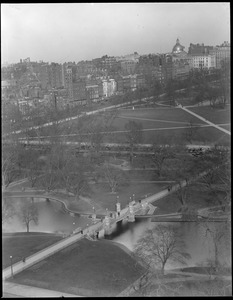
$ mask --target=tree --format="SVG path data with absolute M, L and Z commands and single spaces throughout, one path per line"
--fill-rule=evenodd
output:
M 207 220 L 201 222 L 201 225 L 204 229 L 204 233 L 206 237 L 210 237 L 212 241 L 214 248 L 214 261 L 215 273 L 218 273 L 220 269 L 221 265 L 220 260 L 219 262 L 219 257 L 221 246 L 221 244 L 224 240 L 224 247 L 228 247 L 228 251 L 230 248 L 231 228 L 230 220 L 222 221 L 224 222 L 209 222 L 209 218 L 205 219 Z M 230 256 L 230 252 L 229 250 L 229 254 Z
M 2 146 L 2 182 L 3 190 L 8 187 L 9 184 L 15 180 L 18 176 L 20 172 L 20 165 L 21 163 L 19 157 L 23 150 L 23 147 L 18 142 L 11 139 L 10 138 L 8 142 L 4 141 Z
M 89 186 L 88 181 L 86 175 L 86 173 L 89 168 L 87 162 L 83 159 L 69 155 L 71 156 L 67 156 L 67 158 L 64 164 L 64 166 L 60 171 L 61 176 L 63 181 L 63 185 L 65 189 L 69 192 L 73 193 L 76 199 L 78 201 L 82 193 L 86 192 L 89 190 Z
M 162 86 L 160 82 L 159 82 L 157 79 L 154 83 L 152 90 L 154 98 L 154 104 L 158 101 L 159 97 L 160 94 L 162 90 Z
M 201 158 L 201 162 L 204 166 L 208 167 L 209 171 L 206 175 L 199 179 L 198 183 L 201 190 L 206 191 L 210 193 L 211 199 L 215 199 L 222 209 L 224 211 L 231 203 L 231 174 L 230 157 L 229 150 L 225 149 L 214 148 L 211 152 L 206 154 Z
M 130 160 L 132 164 L 133 162 L 133 154 L 134 148 L 136 144 L 141 143 L 143 138 L 142 131 L 143 128 L 141 123 L 139 122 L 131 121 L 130 119 L 125 125 L 125 130 L 127 131 L 125 134 L 125 136 L 130 147 Z
M 174 106 L 175 105 L 176 95 L 177 97 L 176 90 L 176 82 L 173 80 L 169 80 L 166 86 L 166 90 L 168 99 L 170 102 L 170 106 Z
M 228 100 L 229 102 L 230 92 L 230 80 L 231 74 L 230 65 L 230 61 L 222 61 L 221 65 L 220 74 L 220 93 L 222 97 L 222 103 L 224 108 L 226 104 Z
M 184 206 L 181 210 L 181 220 L 184 221 L 193 221 L 197 222 L 198 220 L 198 214 L 197 209 L 196 209 L 193 207 Z
M 153 154 L 151 158 L 154 164 L 156 165 L 157 169 L 157 173 L 160 178 L 162 171 L 162 170 L 167 159 L 172 158 L 176 155 L 174 155 L 174 150 L 170 143 L 171 143 L 171 140 L 159 134 L 154 138 L 155 142 L 153 144 Z
M 4 197 L 3 196 L 2 203 L 2 224 L 6 223 L 9 220 L 13 218 L 13 217 L 16 213 L 16 212 L 12 203 L 13 202 L 11 202 Z
M 187 125 L 186 129 L 184 131 L 184 137 L 188 142 L 192 144 L 194 140 L 197 136 L 198 128 L 194 123 L 193 120 L 190 120 L 190 121 Z
M 35 205 L 36 204 L 30 203 L 24 203 L 21 208 L 20 216 L 22 221 L 25 225 L 27 229 L 27 232 L 29 232 L 29 227 L 31 222 L 34 222 L 37 226 L 38 222 L 38 211 Z
M 190 255 L 188 253 L 184 252 L 185 248 L 185 243 L 176 229 L 170 225 L 160 225 L 160 224 L 153 229 L 147 230 L 142 238 L 140 238 L 136 245 L 135 252 L 147 262 L 155 266 L 160 265 L 160 270 L 163 276 L 164 272 L 165 266 L 168 261 L 175 261 L 184 264 L 186 263 L 185 260 L 190 258 Z
M 128 179 L 125 174 L 124 171 L 121 170 L 116 167 L 113 166 L 108 163 L 105 163 L 100 169 L 100 173 L 102 176 L 107 182 L 111 190 L 111 193 L 115 193 L 118 187 L 123 184 L 127 184 L 128 180 Z
M 181 212 L 185 207 L 186 209 L 187 204 L 188 194 L 188 188 L 186 187 L 182 187 L 181 182 L 178 182 L 179 187 L 176 192 L 176 195 L 181 204 Z
M 23 170 L 27 176 L 28 179 L 31 184 L 31 187 L 34 187 L 39 176 L 41 175 L 42 171 L 41 169 L 42 165 L 40 158 L 40 154 L 35 150 L 31 147 L 29 149 L 25 149 L 25 151 L 21 153 L 20 159 L 24 167 Z

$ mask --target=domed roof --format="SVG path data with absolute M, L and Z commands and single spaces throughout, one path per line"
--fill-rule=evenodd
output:
M 184 49 L 185 47 L 181 45 L 178 38 L 177 38 L 175 46 L 173 48 L 172 52 L 175 53 L 179 53 L 183 51 L 184 51 Z

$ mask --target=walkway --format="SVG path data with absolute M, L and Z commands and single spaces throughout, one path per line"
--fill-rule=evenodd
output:
M 218 276 L 214 275 L 210 276 L 209 274 L 203 274 L 191 272 L 185 272 L 172 270 L 168 270 L 164 273 L 166 277 L 166 274 L 170 274 L 179 275 L 183 277 L 167 278 L 162 278 L 164 277 L 158 278 L 156 274 L 155 276 L 153 273 L 149 275 L 147 281 L 148 283 L 157 284 L 162 284 L 173 283 L 178 282 L 178 283 L 190 281 L 205 281 L 214 280 L 212 279 Z M 124 290 L 119 294 L 118 293 L 117 297 L 130 297 L 131 295 L 137 288 L 140 283 L 141 279 L 144 275 L 142 275 L 142 276 Z M 225 280 L 229 280 L 230 283 L 232 280 L 232 276 L 220 276 Z
M 80 118 L 84 116 L 91 115 L 108 110 L 109 110 L 122 107 L 126 105 L 131 105 L 135 103 L 139 102 L 143 99 L 139 99 L 128 102 L 109 106 L 92 111 L 83 112 L 80 114 L 73 117 L 69 117 L 58 121 L 54 121 L 43 124 L 36 126 L 32 126 L 28 128 L 14 131 L 3 135 L 3 137 L 7 136 L 11 134 L 18 134 L 29 130 L 38 129 L 45 127 L 51 126 L 55 124 L 60 124 L 66 122 L 67 122 Z
M 74 243 L 81 239 L 86 235 L 92 232 L 93 233 L 102 229 L 104 225 L 99 219 L 95 224 L 89 226 L 83 229 L 83 233 L 79 232 L 76 232 L 72 235 L 32 255 L 26 258 L 25 262 L 21 261 L 14 264 L 13 267 L 13 274 L 18 273 L 38 262 L 48 257 Z M 140 202 L 132 203 L 131 212 L 128 206 L 121 210 L 120 216 L 115 216 L 109 220 L 111 225 L 113 225 L 123 219 L 126 219 L 137 212 L 139 212 L 146 208 L 151 208 L 149 204 L 154 202 L 178 190 L 178 189 L 187 185 L 187 181 L 185 180 L 175 185 L 168 189 L 167 189 L 141 200 Z M 11 267 L 9 267 L 3 270 L 3 279 L 6 279 L 12 276 L 12 272 Z M 188 182 L 192 182 L 205 175 L 209 172 L 207 171 L 201 173 L 197 176 Z M 26 192 L 21 192 L 21 197 L 23 193 L 24 197 Z M 31 193 L 31 195 L 35 197 L 35 194 Z
M 84 216 L 88 216 L 93 213 L 91 212 L 93 211 L 88 212 L 78 211 L 69 209 L 67 204 L 65 200 L 63 199 L 67 196 L 66 195 L 62 196 L 58 196 L 54 195 L 51 193 L 47 193 L 42 190 L 31 190 L 25 191 L 15 190 L 13 191 L 5 191 L 3 192 L 3 196 L 5 196 L 9 198 L 43 198 L 59 202 L 61 203 L 66 211 L 71 214 L 76 214 Z
M 185 107 L 184 107 L 180 105 L 179 106 L 180 108 L 192 115 L 193 115 L 201 120 L 214 127 L 218 129 L 219 130 L 220 130 L 229 135 L 231 135 L 231 132 L 213 123 L 209 121 L 197 114 L 191 111 Z
M 23 285 L 9 282 L 4 282 L 3 289 L 3 293 L 29 298 L 33 298 L 38 297 L 38 298 L 45 297 L 82 297 L 80 296 L 51 290 L 39 288 L 36 287 Z M 4 297 L 4 294 L 3 294 L 3 298 L 7 298 L 9 297 Z
M 67 247 L 81 239 L 91 231 L 95 231 L 99 229 L 102 225 L 102 224 L 99 220 L 99 222 L 83 229 L 83 233 L 80 232 L 72 234 L 71 236 L 67 237 L 56 243 L 26 258 L 25 262 L 21 261 L 14 264 L 13 265 L 11 270 L 11 266 L 3 270 L 3 279 L 6 279 L 11 277 L 13 271 L 13 275 L 18 273 L 37 263 L 46 258 Z

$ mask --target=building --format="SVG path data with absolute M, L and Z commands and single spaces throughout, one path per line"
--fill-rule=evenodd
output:
M 216 68 L 216 56 L 213 54 L 201 55 L 201 54 L 199 55 L 192 55 L 191 58 L 191 67 L 194 69 L 200 69 L 198 70 L 205 69 L 211 69 Z
M 42 65 L 41 66 L 39 76 L 39 77 L 41 84 L 42 89 L 48 89 L 49 87 L 49 65 L 50 64 L 46 63 Z
M 100 88 L 98 84 L 87 84 L 86 86 L 87 100 L 95 100 L 99 99 L 100 95 L 99 90 Z
M 118 72 L 119 68 L 120 68 L 120 64 L 119 63 L 114 56 L 108 56 L 106 55 L 102 57 L 102 62 L 101 60 L 102 68 L 102 69 L 108 72 L 110 72 L 114 73 Z
M 103 97 L 109 97 L 115 94 L 117 89 L 117 84 L 115 80 L 113 79 L 111 79 L 107 78 L 109 79 L 105 79 L 102 81 L 103 89 Z
M 84 80 L 79 80 L 77 81 L 72 83 L 72 100 L 76 101 L 76 100 L 80 101 L 82 100 L 86 100 L 87 98 L 86 88 L 86 84 Z
M 39 81 L 40 79 L 42 89 L 48 89 L 55 88 L 59 88 L 63 86 L 62 75 L 62 66 L 59 64 L 55 63 L 51 63 L 50 65 L 47 63 L 42 65 L 41 64 L 39 76 Z
M 135 73 L 135 69 L 137 64 L 137 62 L 133 60 L 125 60 L 120 62 L 121 68 L 121 72 L 124 74 L 133 74 Z
M 188 49 L 188 54 L 193 56 L 200 55 L 207 55 L 209 54 L 212 49 L 213 51 L 213 46 L 206 46 L 202 43 L 203 44 L 194 44 L 190 43 L 189 50 Z
M 185 47 L 181 45 L 179 39 L 177 39 L 175 44 L 172 50 L 172 78 L 182 80 L 188 77 L 189 74 L 192 66 L 191 63 L 191 58 L 189 54 L 184 50 L 186 48 Z
M 62 77 L 62 66 L 60 64 L 52 62 L 50 66 L 49 64 L 49 82 L 52 88 L 59 88 L 63 86 Z
M 140 56 L 137 52 L 133 52 L 135 53 L 125 55 L 123 56 L 119 56 L 115 57 L 116 59 L 116 61 L 126 61 L 124 60 L 129 61 L 127 60 L 135 61 L 137 63 L 139 60 Z
M 137 82 L 136 83 L 137 89 L 144 88 L 146 87 L 145 76 L 142 74 L 137 74 L 136 77 Z
M 82 61 L 77 64 L 77 77 L 80 76 L 85 76 L 89 75 L 96 74 L 97 70 L 97 69 L 94 63 L 92 62 L 94 61 Z
M 230 43 L 226 41 L 224 41 L 224 43 L 219 46 L 214 47 L 210 52 L 210 54 L 214 55 L 216 58 L 216 68 L 219 69 L 220 69 L 223 62 L 228 63 L 230 63 Z
M 163 83 L 165 83 L 172 79 L 173 71 L 173 58 L 172 54 L 168 53 L 166 54 L 162 54 L 160 55 L 161 73 L 161 78 L 160 82 Z

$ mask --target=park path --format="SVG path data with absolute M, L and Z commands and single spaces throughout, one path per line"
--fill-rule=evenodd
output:
M 29 256 L 25 258 L 25 261 L 21 261 L 16 263 L 11 266 L 8 267 L 3 270 L 3 279 L 5 279 L 9 278 L 22 271 L 46 258 L 67 247 L 80 240 L 85 236 L 89 234 L 90 230 L 94 231 L 100 229 L 98 228 L 102 227 L 102 222 L 98 221 L 94 224 L 87 227 L 83 229 L 83 233 L 79 232 L 75 233 L 75 232 L 70 236 L 61 240 L 54 244 L 46 248 L 41 250 L 36 253 Z
M 85 236 L 89 235 L 89 233 L 99 230 L 103 228 L 103 223 L 98 219 L 95 224 L 90 225 L 83 229 L 83 233 L 74 231 L 74 234 L 36 253 L 26 258 L 25 262 L 21 261 L 16 263 L 11 267 L 11 266 L 3 270 L 3 279 L 6 279 L 12 276 L 12 274 L 18 273 L 38 262 L 46 258 L 74 243 L 81 239 Z M 154 202 L 174 192 L 190 183 L 195 181 L 199 178 L 207 174 L 208 170 L 199 174 L 187 182 L 187 180 L 183 180 L 178 184 L 174 185 L 167 189 L 161 191 L 151 196 L 146 197 L 139 202 L 133 203 L 133 212 L 141 211 L 142 209 L 147 207 L 151 208 L 149 204 Z M 116 218 L 116 217 L 112 218 L 111 223 L 114 223 L 118 221 L 123 218 L 126 218 L 129 214 L 129 207 L 127 206 L 121 210 L 120 216 Z M 20 192 L 24 195 L 25 195 L 25 192 Z M 19 191 L 18 194 L 19 197 Z
M 102 108 L 97 109 L 92 111 L 83 112 L 80 114 L 73 117 L 69 117 L 58 121 L 54 121 L 46 123 L 36 126 L 32 126 L 28 128 L 14 131 L 6 134 L 3 134 L 3 136 L 7 136 L 11 134 L 18 134 L 29 130 L 38 129 L 45 127 L 51 126 L 54 124 L 59 124 L 70 121 L 89 115 L 93 115 L 100 112 L 104 112 L 111 109 L 125 107 L 123 106 L 134 104 L 141 101 L 143 99 L 136 99 L 138 100 L 134 100 L 124 103 L 113 105 Z M 148 99 L 152 97 L 147 97 Z
M 194 116 L 208 124 L 218 129 L 219 130 L 220 130 L 229 135 L 231 135 L 231 132 L 213 123 L 209 121 L 197 114 L 191 111 L 185 107 L 184 107 L 180 105 L 179 104 L 179 108 L 180 108 L 190 114 Z
M 53 297 L 82 297 L 80 296 L 51 290 L 47 289 L 38 288 L 36 287 L 23 285 L 9 282 L 4 282 L 3 291 L 3 293 L 7 293 L 6 294 L 19 296 L 27 298 L 39 298 L 44 297 L 42 298 Z M 4 296 L 3 296 L 3 298 L 9 298 Z
M 148 282 L 153 282 L 153 284 L 162 284 L 173 283 L 178 282 L 178 283 L 190 281 L 205 281 L 214 280 L 212 279 L 218 276 L 207 274 L 203 274 L 192 272 L 185 272 L 173 270 L 168 270 L 164 273 L 169 274 L 174 274 L 182 276 L 183 277 L 167 278 L 158 278 L 153 274 L 149 275 Z M 141 276 L 141 277 L 137 279 L 134 283 L 129 286 L 119 294 L 118 293 L 117 297 L 130 297 L 140 283 L 141 279 L 144 275 Z M 232 276 L 221 276 L 222 279 L 231 281 L 232 280 Z

